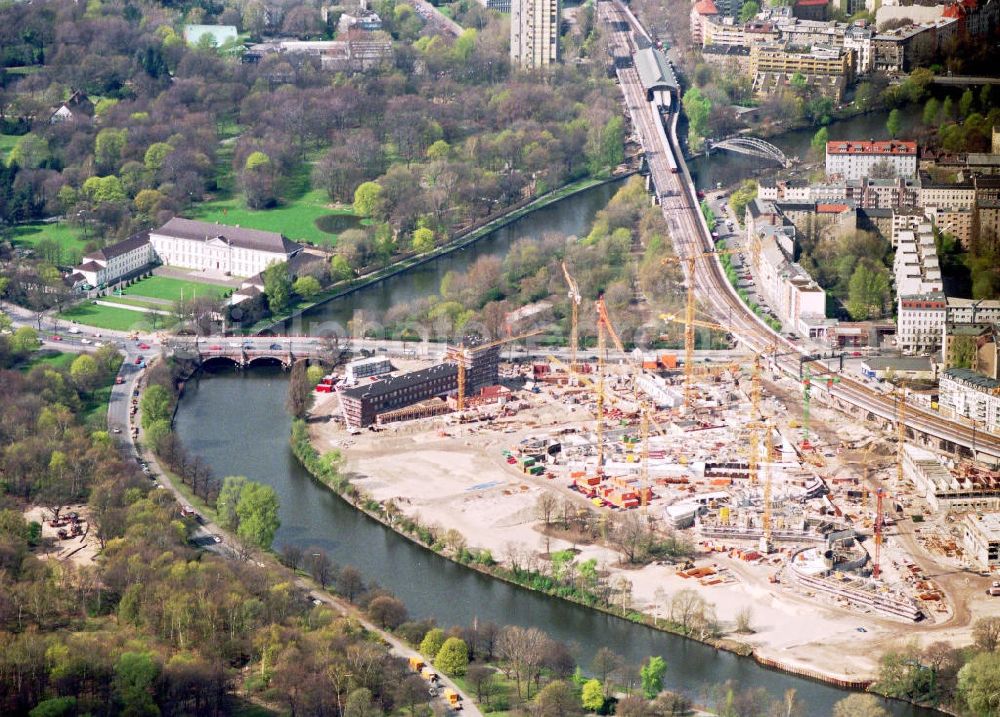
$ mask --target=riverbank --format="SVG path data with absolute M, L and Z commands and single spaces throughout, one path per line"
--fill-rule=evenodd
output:
M 352 443 L 345 464 L 323 462 L 321 451 L 329 452 L 324 424 L 298 424 L 293 432 L 292 451 L 311 475 L 360 511 L 414 543 L 445 558 L 502 581 L 565 600 L 665 632 L 692 639 L 716 648 L 754 659 L 763 666 L 849 689 L 868 689 L 878 666 L 870 644 L 858 645 L 864 638 L 853 630 L 857 624 L 869 624 L 872 631 L 864 636 L 882 642 L 886 634 L 863 617 L 833 615 L 805 599 L 775 601 L 767 593 L 767 586 L 755 584 L 744 574 L 736 582 L 705 588 L 679 577 L 672 566 L 657 564 L 640 567 L 619 567 L 615 552 L 599 545 L 589 545 L 538 532 L 533 508 L 540 491 L 522 476 L 498 483 L 485 455 L 496 447 L 479 438 L 467 441 L 468 451 L 442 445 L 416 445 L 413 437 L 378 437 L 399 443 L 386 450 L 403 450 L 407 456 L 405 476 L 384 462 L 357 454 L 363 449 Z M 754 605 L 756 634 L 749 636 L 705 635 L 669 620 L 662 593 L 690 589 L 711 595 L 720 623 L 729 627 L 734 614 L 747 604 Z M 566 550 L 573 550 L 578 563 L 594 557 L 608 587 L 627 581 L 635 597 L 625 600 L 621 591 L 572 587 L 552 578 L 547 556 Z M 718 555 L 712 558 L 720 574 L 741 572 L 735 562 Z M 511 558 L 519 563 L 512 569 Z
M 457 251 L 465 249 L 494 232 L 534 212 L 581 193 L 603 185 L 621 181 L 631 176 L 635 171 L 604 178 L 585 178 L 520 203 L 516 203 L 500 214 L 477 223 L 459 232 L 447 242 L 426 253 L 404 257 L 387 266 L 345 282 L 339 282 L 307 303 L 300 303 L 290 311 L 278 317 L 270 317 L 254 325 L 247 333 L 256 334 L 272 331 L 283 324 L 299 319 L 306 313 L 332 301 L 345 297 Z

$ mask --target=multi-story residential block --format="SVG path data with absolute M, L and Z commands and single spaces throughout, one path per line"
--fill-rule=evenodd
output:
M 954 18 L 942 18 L 931 23 L 919 25 L 912 25 L 876 34 L 872 41 L 873 53 L 873 70 L 877 72 L 896 75 L 909 72 L 916 67 L 928 66 L 940 55 L 942 49 L 957 37 L 958 23 Z
M 942 291 L 938 291 L 930 294 L 905 296 L 899 295 L 897 301 L 897 330 L 896 339 L 898 348 L 905 353 L 933 353 L 941 347 L 943 325 L 947 312 L 947 299 Z
M 919 295 L 943 291 L 943 281 L 932 226 L 928 221 L 920 224 L 916 230 L 905 230 L 898 232 L 895 238 L 895 251 L 893 271 L 897 295 L 902 296 Z
M 817 45 L 806 51 L 795 50 L 788 45 L 752 45 L 748 70 L 754 79 L 754 92 L 759 96 L 769 95 L 789 87 L 793 77 L 802 76 L 811 89 L 839 102 L 843 99 L 846 88 L 853 80 L 853 52 L 842 48 L 821 46 Z
M 871 176 L 877 167 L 884 167 L 898 177 L 911 178 L 917 174 L 917 142 L 909 140 L 862 141 L 836 140 L 827 143 L 826 152 L 826 175 L 831 176 L 839 176 L 845 179 L 859 179 Z
M 510 24 L 510 49 L 511 59 L 514 64 L 526 69 L 543 67 L 558 61 L 558 45 L 561 8 L 560 0 L 512 0 Z
M 854 70 L 855 76 L 863 76 L 871 73 L 873 61 L 873 42 L 874 32 L 871 27 L 863 23 L 855 23 L 845 29 L 843 41 L 843 48 L 854 51 Z
M 934 181 L 928 174 L 922 174 L 919 193 L 919 204 L 923 207 L 937 207 L 957 209 L 973 209 L 975 205 L 976 191 L 972 180 L 954 183 L 945 183 Z
M 982 427 L 989 431 L 994 431 L 1000 428 L 1000 381 L 980 375 L 969 369 L 951 368 L 942 372 L 939 383 L 939 405 L 942 413 L 952 416 L 962 416 L 975 421 Z
M 958 241 L 963 248 L 969 249 L 972 241 L 975 212 L 969 209 L 956 209 L 936 207 L 932 205 L 923 207 L 925 216 L 930 219 L 939 230 L 952 236 Z
M 703 28 L 705 23 L 708 18 L 714 18 L 718 16 L 718 10 L 713 0 L 700 0 L 692 6 L 690 17 L 690 31 L 693 44 L 700 45 L 703 43 L 704 33 Z

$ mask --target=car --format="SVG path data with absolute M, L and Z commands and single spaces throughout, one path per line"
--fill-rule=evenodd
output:
M 279 350 L 283 347 L 280 344 L 276 343 L 272 343 L 269 348 L 272 350 Z
M 81 344 L 88 345 L 92 344 L 93 343 L 90 339 L 86 338 L 82 338 L 81 340 Z
M 135 362 L 136 365 L 140 365 L 143 363 L 144 357 L 140 355 L 136 357 Z
M 96 332 L 94 335 L 95 338 L 102 338 L 102 333 L 100 332 Z
M 141 350 L 148 350 L 151 348 L 149 344 L 144 343 L 140 343 L 137 347 Z
M 223 346 L 216 344 L 208 346 L 208 350 L 213 351 L 221 351 Z
M 52 335 L 50 338 L 51 341 L 62 341 L 62 337 L 59 335 Z
M 850 353 L 852 357 L 860 357 L 863 355 L 862 352 L 858 351 L 854 351 Z
M 116 426 L 111 431 L 115 434 L 121 434 L 122 430 L 120 427 Z
M 124 377 L 120 376 L 116 376 L 115 381 L 116 384 L 120 385 L 125 383 L 125 381 Z
M 856 631 L 862 633 L 866 633 L 867 631 L 867 629 L 859 626 L 859 627 L 856 628 Z
M 217 534 L 214 534 L 211 536 L 215 543 L 222 543 L 223 541 L 223 537 Z

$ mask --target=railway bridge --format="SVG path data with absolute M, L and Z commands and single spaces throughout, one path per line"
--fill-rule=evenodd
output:
M 709 153 L 713 150 L 722 150 L 754 157 L 775 161 L 785 168 L 789 167 L 791 163 L 781 149 L 761 139 L 752 137 L 735 137 L 708 145 L 707 149 Z

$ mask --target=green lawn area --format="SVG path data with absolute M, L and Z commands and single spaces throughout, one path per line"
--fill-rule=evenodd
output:
M 324 190 L 311 189 L 298 196 L 292 195 L 276 208 L 262 210 L 252 210 L 247 208 L 241 195 L 206 203 L 193 210 L 192 217 L 200 220 L 282 233 L 290 239 L 322 244 L 335 244 L 336 236 L 318 229 L 315 222 L 319 218 L 330 214 L 351 215 L 351 211 L 330 209 L 328 196 Z
M 81 324 L 101 328 L 124 331 L 148 328 L 148 318 L 142 313 L 135 311 L 95 305 L 86 303 L 63 312 L 58 316 L 63 320 L 76 321 Z
M 4 159 L 8 153 L 12 150 L 19 138 L 19 135 L 12 135 L 0 134 L 0 159 Z
M 46 350 L 42 350 L 31 355 L 29 359 L 19 366 L 20 369 L 26 372 L 39 365 L 54 368 L 64 368 L 68 369 L 76 357 L 76 354 Z
M 15 243 L 24 244 L 34 246 L 44 239 L 52 240 L 58 243 L 65 253 L 76 252 L 82 255 L 85 244 L 82 240 L 83 234 L 82 228 L 73 227 L 64 222 L 54 223 L 35 222 L 13 226 L 13 238 Z
M 174 302 L 178 300 L 183 296 L 187 298 L 210 295 L 216 297 L 221 297 L 231 289 L 227 287 L 214 284 L 157 276 L 153 276 L 142 280 L 130 286 L 125 289 L 126 296 L 146 297 Z

